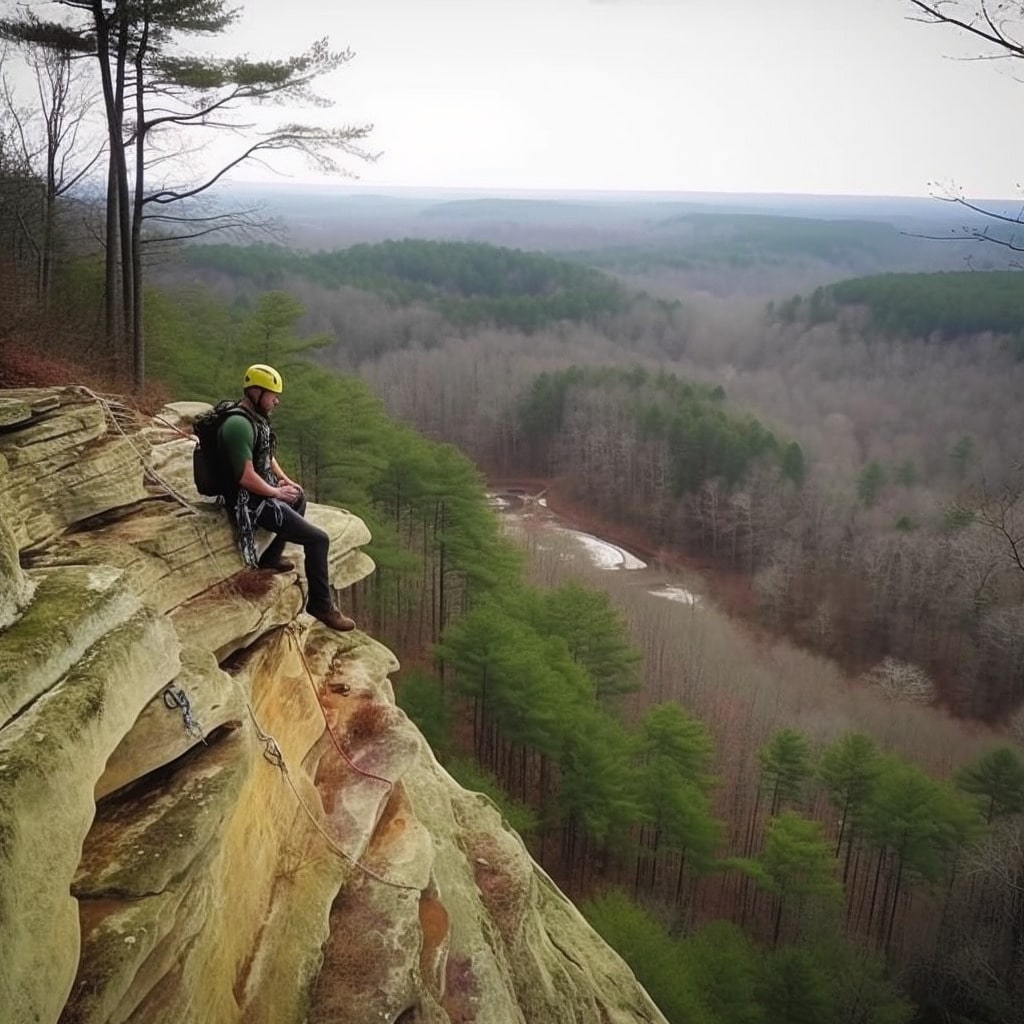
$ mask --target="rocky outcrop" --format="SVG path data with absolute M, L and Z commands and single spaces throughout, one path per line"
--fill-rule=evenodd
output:
M 180 404 L 147 424 L 82 388 L 0 392 L 0 1023 L 297 1024 L 565 1022 L 623 1024 L 664 1020 L 630 973 L 537 866 L 487 798 L 464 791 L 446 773 L 394 700 L 389 676 L 399 667 L 392 653 L 364 633 L 336 634 L 305 616 L 301 571 L 276 575 L 243 571 L 223 512 L 190 489 L 190 440 L 178 431 L 198 409 Z M 341 590 L 373 571 L 365 525 L 346 511 L 312 505 L 308 514 L 331 533 L 333 581 Z

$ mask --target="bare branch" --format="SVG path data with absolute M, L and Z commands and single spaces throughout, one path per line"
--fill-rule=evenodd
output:
M 278 131 L 265 135 L 203 183 L 192 188 L 183 190 L 164 189 L 145 196 L 143 203 L 167 204 L 196 196 L 206 191 L 231 170 L 261 152 L 289 150 L 301 153 L 321 171 L 339 173 L 340 169 L 330 154 L 331 149 L 340 150 L 368 161 L 376 160 L 376 155 L 363 150 L 353 143 L 370 133 L 372 126 L 361 126 L 339 129 L 324 129 L 313 126 L 289 125 Z
M 1005 56 L 1024 57 L 1024 46 L 1008 35 L 1001 25 L 994 20 L 989 11 L 987 0 L 980 0 L 980 14 L 975 14 L 975 19 L 970 20 L 945 12 L 950 5 L 939 0 L 935 2 L 925 2 L 925 0 L 907 0 L 924 15 L 912 19 L 928 24 L 949 24 L 1006 51 Z
M 1015 470 L 1015 476 L 1002 487 L 998 493 L 991 494 L 983 480 L 979 496 L 973 501 L 959 501 L 952 506 L 951 511 L 963 522 L 973 522 L 1001 537 L 1012 562 L 1016 569 L 1024 573 L 1024 469 L 1018 466 Z
M 957 229 L 951 229 L 949 233 L 935 234 L 924 232 L 900 231 L 903 236 L 945 242 L 956 242 L 971 241 L 993 244 L 1014 252 L 1024 252 L 1024 237 L 1018 238 L 1015 232 L 1007 235 L 994 233 L 991 224 L 983 227 L 966 224 Z M 962 193 L 950 186 L 945 186 L 943 191 L 932 190 L 932 197 L 942 202 L 960 206 L 969 211 L 994 222 L 999 225 L 1010 225 L 1020 227 L 1024 233 L 1024 210 L 1014 215 L 1002 212 L 993 208 L 965 198 Z

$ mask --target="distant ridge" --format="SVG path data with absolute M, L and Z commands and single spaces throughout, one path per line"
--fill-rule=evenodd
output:
M 328 200 L 333 203 L 430 207 L 453 216 L 492 214 L 552 212 L 559 206 L 576 211 L 599 208 L 608 213 L 669 205 L 681 210 L 748 213 L 825 218 L 969 224 L 982 219 L 962 207 L 932 197 L 664 191 L 562 190 L 437 188 L 401 186 L 377 186 L 362 188 L 349 182 L 342 184 L 251 182 L 232 184 L 228 193 L 234 197 L 259 198 L 269 202 L 296 200 Z M 1019 199 L 973 199 L 978 204 L 997 210 L 1013 209 L 1015 215 Z

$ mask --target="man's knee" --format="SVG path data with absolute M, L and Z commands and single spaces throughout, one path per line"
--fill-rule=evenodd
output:
M 309 538 L 308 543 L 311 545 L 329 547 L 330 538 L 328 533 L 322 529 L 310 523 L 307 533 Z

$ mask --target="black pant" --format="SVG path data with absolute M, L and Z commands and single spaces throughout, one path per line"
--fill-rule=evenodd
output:
M 264 565 L 278 561 L 281 557 L 286 543 L 291 542 L 303 546 L 305 555 L 305 568 L 308 584 L 307 610 L 312 611 L 326 611 L 333 606 L 327 563 L 329 547 L 329 537 L 327 533 L 304 518 L 307 502 L 301 492 L 293 507 L 280 499 L 268 499 L 256 520 L 256 525 L 277 534 L 259 560 Z M 279 526 L 275 520 L 279 514 L 282 520 Z

